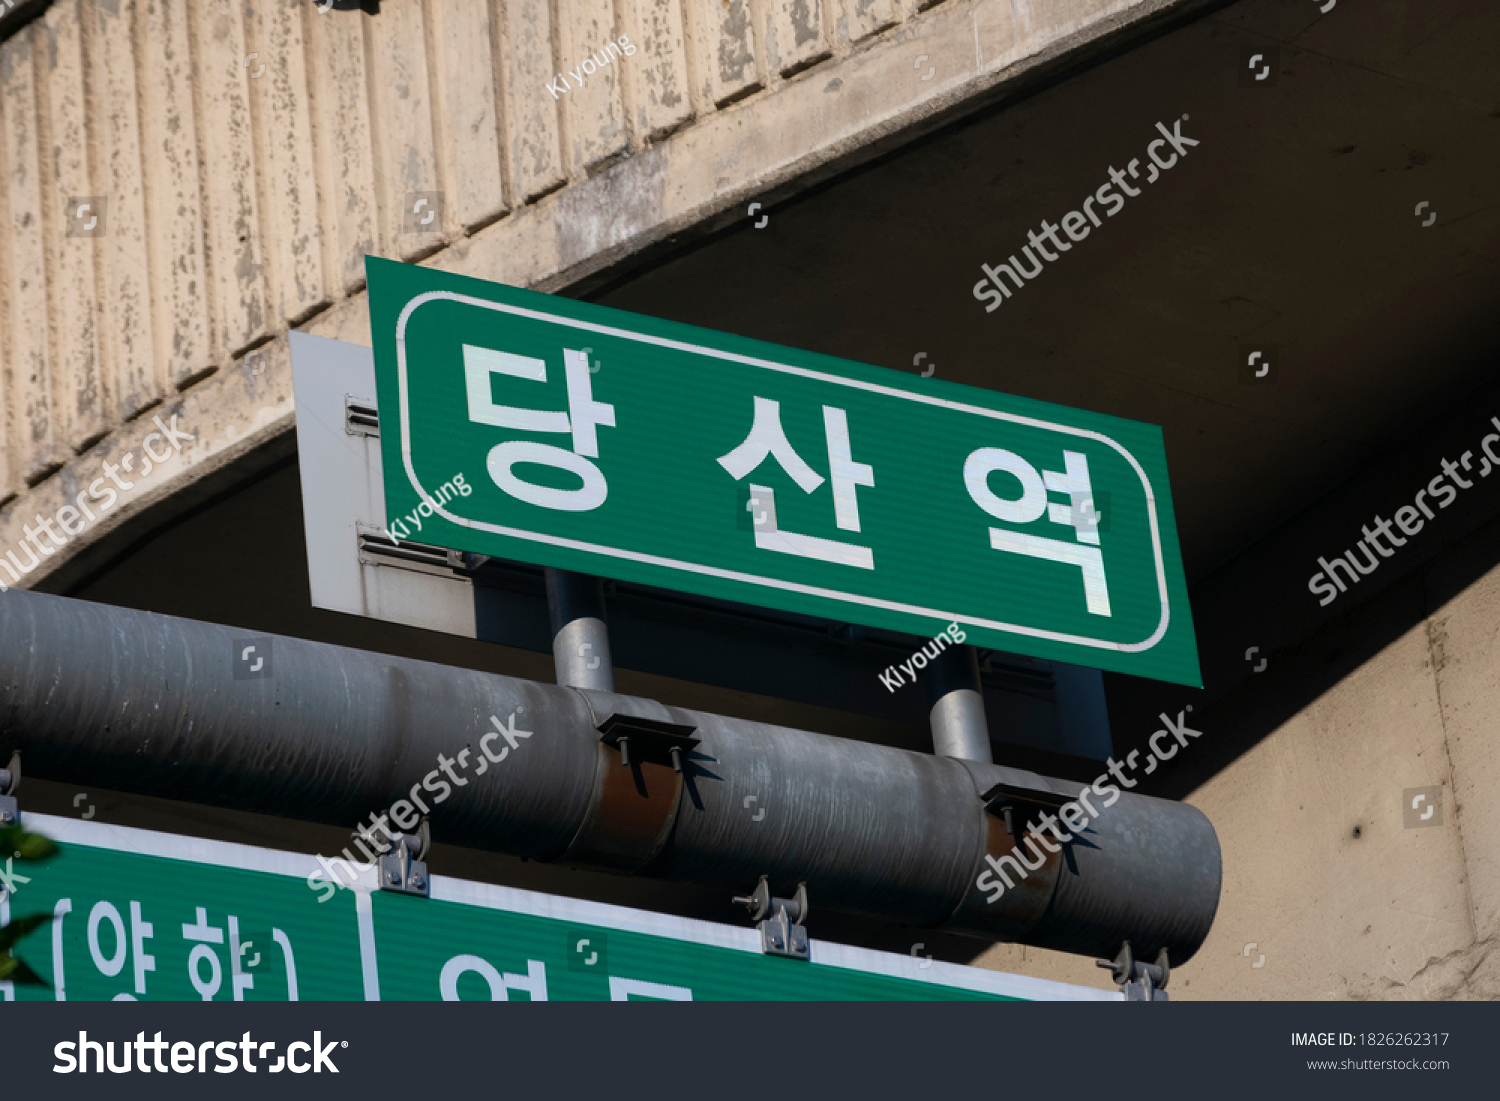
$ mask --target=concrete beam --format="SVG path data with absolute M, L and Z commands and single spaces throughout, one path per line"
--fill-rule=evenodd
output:
M 553 70 L 552 47 L 509 26 L 495 28 L 509 126 L 503 162 L 513 200 L 542 187 L 542 196 L 463 237 L 444 236 L 431 246 L 399 233 L 404 196 L 453 160 L 447 147 L 434 154 L 431 128 L 381 120 L 401 104 L 362 95 L 342 109 L 331 93 L 376 79 L 362 53 L 349 53 L 350 81 L 332 80 L 340 62 L 302 67 L 321 94 L 311 98 L 310 126 L 338 140 L 320 145 L 318 169 L 325 197 L 316 236 L 304 223 L 309 141 L 299 128 L 264 166 L 249 159 L 251 131 L 238 105 L 248 90 L 250 115 L 260 119 L 259 92 L 295 88 L 282 61 L 264 82 L 236 69 L 222 105 L 245 139 L 240 156 L 212 160 L 206 194 L 238 196 L 261 252 L 235 240 L 239 262 L 207 280 L 221 333 L 202 363 L 139 364 L 132 346 L 108 356 L 114 401 L 135 401 L 127 413 L 111 411 L 104 440 L 79 454 L 59 451 L 42 479 L 27 487 L 19 472 L 35 472 L 35 458 L 19 436 L 29 417 L 11 394 L 9 487 L 18 497 L 0 515 L 0 552 L 19 545 L 36 516 L 52 517 L 126 454 L 140 455 L 154 412 L 176 413 L 198 440 L 167 464 L 125 490 L 114 507 L 41 562 L 23 583 L 62 591 L 147 527 L 165 522 L 202 494 L 180 492 L 289 434 L 294 415 L 283 317 L 303 309 L 319 310 L 299 329 L 368 345 L 367 309 L 356 259 L 367 250 L 403 256 L 436 247 L 426 264 L 545 291 L 576 290 L 621 264 L 730 223 L 753 197 L 767 206 L 966 112 L 1016 93 L 1121 43 L 1209 6 L 1206 0 L 1034 0 L 1017 20 L 1010 0 L 945 3 L 892 24 L 896 5 L 861 5 L 853 22 L 827 8 L 817 37 L 770 65 L 764 36 L 796 34 L 775 4 L 767 27 L 700 27 L 690 34 L 689 67 L 674 61 L 681 20 L 653 9 L 644 57 L 658 81 L 625 75 L 624 86 L 647 96 L 569 101 L 560 123 L 547 89 L 517 86 L 525 74 Z M 692 93 L 698 117 L 659 142 L 647 140 L 677 122 L 677 90 L 659 84 L 705 64 L 705 51 L 725 62 Z M 283 33 L 281 41 L 321 50 L 355 33 L 364 14 L 303 17 L 304 36 Z M 497 180 L 487 176 L 488 198 L 476 204 L 466 178 L 452 181 L 458 206 L 445 217 L 445 234 L 457 233 L 467 219 L 498 215 Z M 135 278 L 170 261 L 137 248 L 127 256 L 110 238 L 105 269 Z M 156 346 L 170 349 L 178 334 L 171 299 L 121 318 L 162 328 Z M 380 55 L 379 64 L 422 81 L 451 67 Z M 717 48 L 749 41 L 759 66 L 750 82 Z M 548 32 L 563 45 L 617 30 L 601 21 Z M 720 110 L 701 89 L 748 89 L 747 96 Z M 588 123 L 592 138 L 552 152 L 570 129 Z M 429 51 L 455 48 L 446 23 L 429 36 Z M 111 165 L 115 189 L 132 193 L 128 176 L 142 168 Z M 288 193 L 274 178 L 257 193 L 254 174 L 274 171 L 298 186 Z M 296 214 L 289 226 L 266 222 L 268 209 Z M 290 251 L 275 243 L 294 231 L 306 247 Z M 301 119 L 282 94 L 274 111 Z M 201 120 L 199 142 L 223 137 Z M 315 235 L 323 253 L 316 264 L 306 258 Z M 415 162 L 422 179 L 393 179 Z M 453 86 L 439 79 L 435 95 L 452 97 Z M 268 32 L 253 22 L 250 41 L 259 43 Z M 106 352 L 125 337 L 105 331 Z M 340 288 L 350 295 L 321 307 Z M 559 190 L 556 170 L 572 173 Z M 177 240 L 157 226 L 159 241 Z

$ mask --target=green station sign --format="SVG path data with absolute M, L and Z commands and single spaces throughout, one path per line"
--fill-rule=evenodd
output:
M 1200 676 L 1159 427 L 888 370 L 414 266 L 367 258 L 387 522 L 397 538 L 931 637 L 956 621 L 978 645 L 1197 686 Z
M 26 873 L 0 896 L 0 926 L 33 913 L 54 914 L 54 920 L 21 940 L 14 953 L 51 984 L 48 988 L 0 982 L 0 1000 L 169 1000 L 256 1001 L 313 1000 L 1120 1000 L 1115 993 L 932 961 L 920 952 L 907 957 L 812 940 L 810 962 L 762 955 L 758 931 L 433 875 L 430 898 L 380 891 L 371 872 L 350 888 L 336 889 L 315 857 L 34 814 L 24 815 L 26 828 L 57 840 L 61 853 L 40 864 L 13 865 Z

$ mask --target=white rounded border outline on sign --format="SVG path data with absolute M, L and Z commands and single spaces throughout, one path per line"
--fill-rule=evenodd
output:
M 766 360 L 551 314 L 448 291 L 430 291 L 413 296 L 399 312 L 396 328 L 400 430 L 402 462 L 411 486 L 435 513 L 461 527 L 534 542 L 852 604 L 948 621 L 1046 640 L 1125 653 L 1141 653 L 1154 647 L 1166 634 L 1171 614 L 1153 489 L 1141 465 L 1127 449 L 1102 433 L 976 406 Z M 419 483 L 412 464 L 405 330 L 415 310 L 432 301 L 451 301 L 548 323 L 742 364 L 943 408 L 1098 441 L 1118 451 L 1140 478 L 1146 497 L 1161 611 L 1158 627 L 1141 643 L 1122 643 L 990 620 L 755 575 L 458 517 L 445 510 Z

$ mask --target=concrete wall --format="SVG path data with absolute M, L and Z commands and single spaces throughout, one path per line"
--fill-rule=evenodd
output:
M 775 200 L 977 104 L 992 100 L 1199 0 L 570 0 L 384 0 L 377 15 L 294 0 L 59 0 L 13 10 L 0 35 L 0 268 L 0 546 L 15 546 L 36 514 L 49 517 L 130 453 L 138 461 L 154 415 L 175 415 L 198 440 L 145 477 L 125 476 L 121 503 L 42 562 L 24 583 L 62 585 L 89 567 L 91 549 L 148 508 L 165 515 L 192 499 L 187 488 L 286 434 L 293 417 L 284 335 L 289 327 L 368 343 L 362 288 L 364 254 L 402 258 L 545 290 L 574 287 L 631 255 L 745 216 L 748 200 Z M 624 35 L 635 51 L 586 76 L 580 63 Z M 93 236 L 74 215 L 81 197 L 104 219 Z

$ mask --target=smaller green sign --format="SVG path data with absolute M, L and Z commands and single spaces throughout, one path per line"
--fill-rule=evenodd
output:
M 42 863 L 15 866 L 30 878 L 9 892 L 0 923 L 28 914 L 51 913 L 55 920 L 28 935 L 13 952 L 53 985 L 51 989 L 20 985 L 0 994 L 20 1000 L 361 1000 L 364 994 L 354 891 L 338 892 L 321 906 L 305 881 L 308 857 L 34 814 L 22 814 L 26 829 L 57 841 L 61 853 Z
M 26 829 L 55 839 L 62 853 L 44 862 L 17 866 L 10 891 L 0 893 L 0 926 L 31 913 L 53 913 L 55 920 L 24 938 L 14 952 L 53 987 L 0 983 L 0 1000 L 770 1000 L 1077 1000 L 1118 1000 L 1118 994 L 961 966 L 813 941 L 810 963 L 762 955 L 757 931 L 432 875 L 430 899 L 379 891 L 371 870 L 351 889 L 334 890 L 315 857 L 26 813 Z

